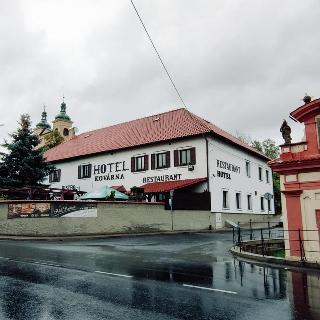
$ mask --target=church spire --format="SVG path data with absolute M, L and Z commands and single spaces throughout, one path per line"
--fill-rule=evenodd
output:
M 66 113 L 66 104 L 64 100 L 65 100 L 65 99 L 64 95 L 62 101 L 60 108 L 60 112 L 55 118 L 55 120 L 70 121 L 71 121 L 71 119 Z
M 41 120 L 36 126 L 36 128 L 45 129 L 51 129 L 51 127 L 49 123 L 47 121 L 47 113 L 45 109 L 45 105 L 42 107 L 44 108 L 42 113 Z

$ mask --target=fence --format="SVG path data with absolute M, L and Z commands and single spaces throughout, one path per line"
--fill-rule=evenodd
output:
M 250 222 L 250 227 L 246 229 L 241 227 L 239 223 L 237 228 L 233 228 L 233 241 L 242 251 L 244 247 L 250 247 L 250 239 L 254 245 L 254 252 L 264 255 L 275 255 L 274 252 L 280 249 L 285 253 L 285 256 L 294 256 L 299 258 L 301 262 L 309 260 L 320 259 L 320 251 L 319 230 L 293 229 L 284 229 L 276 225 L 269 222 L 266 222 L 264 227 L 258 229 L 254 228 L 254 223 Z M 281 240 L 276 247 L 274 242 L 270 240 Z M 285 246 L 285 242 L 290 243 L 290 247 Z M 263 224 L 262 221 L 259 225 Z M 282 243 L 282 246 L 278 245 Z

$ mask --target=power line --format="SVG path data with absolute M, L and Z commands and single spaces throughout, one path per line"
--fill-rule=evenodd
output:
M 166 73 L 173 87 L 181 101 L 185 108 L 187 108 L 185 103 L 174 82 L 159 53 L 144 23 L 143 22 L 141 17 L 133 1 L 134 0 L 130 0 L 133 7 L 144 29 L 155 51 Z

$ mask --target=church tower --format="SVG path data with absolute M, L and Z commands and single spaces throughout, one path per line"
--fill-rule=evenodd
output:
M 66 110 L 66 104 L 63 97 L 63 100 L 60 107 L 60 112 L 57 116 L 56 114 L 55 120 L 53 120 L 53 131 L 57 130 L 64 139 L 64 141 L 70 140 L 71 138 L 75 136 L 75 132 L 73 127 L 72 129 L 72 126 L 73 122 L 72 122 L 70 117 L 67 115 Z
M 47 121 L 47 113 L 44 105 L 44 111 L 43 109 L 41 120 L 32 131 L 39 137 L 40 141 L 39 145 L 37 146 L 38 148 L 43 146 L 45 144 L 44 140 L 44 136 L 52 131 L 51 128 L 50 124 Z

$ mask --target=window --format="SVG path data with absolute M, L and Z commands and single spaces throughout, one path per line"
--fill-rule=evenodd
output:
M 236 207 L 239 211 L 241 208 L 241 193 L 237 192 L 236 195 Z
M 247 177 L 250 177 L 251 176 L 250 171 L 251 171 L 250 168 L 251 170 L 250 165 L 250 161 L 246 160 L 246 173 Z
M 263 181 L 262 172 L 262 167 L 259 167 L 259 180 L 262 181 Z
M 252 210 L 252 195 L 248 194 L 247 197 L 247 204 L 248 210 Z
M 271 201 L 269 198 L 267 201 L 268 210 L 268 214 L 271 210 Z
M 52 182 L 60 182 L 61 174 L 61 169 L 56 169 L 52 171 L 51 171 L 49 175 L 49 180 L 50 184 Z
M 131 159 L 131 172 L 135 172 L 144 171 L 148 170 L 148 155 L 143 155 L 139 156 L 133 157 Z
M 264 205 L 264 197 L 260 197 L 260 199 L 261 211 L 264 211 L 265 210 Z
M 170 167 L 170 151 L 166 151 L 168 152 L 164 152 L 153 154 L 151 156 L 151 168 L 152 170 L 157 169 L 167 168 Z
M 69 134 L 69 130 L 66 128 L 63 129 L 63 134 L 64 136 L 68 136 Z
M 223 198 L 222 205 L 223 209 L 228 209 L 229 207 L 229 197 L 228 192 L 227 190 L 223 190 Z
M 82 164 L 78 166 L 78 179 L 90 178 L 91 176 L 91 171 L 92 165 L 90 164 Z
M 269 183 L 270 181 L 269 176 L 269 172 L 270 171 L 266 170 L 266 182 Z
M 196 155 L 195 148 L 189 148 L 187 149 L 175 150 L 174 153 L 174 166 L 185 166 L 191 164 L 191 165 L 195 165 L 196 163 Z

